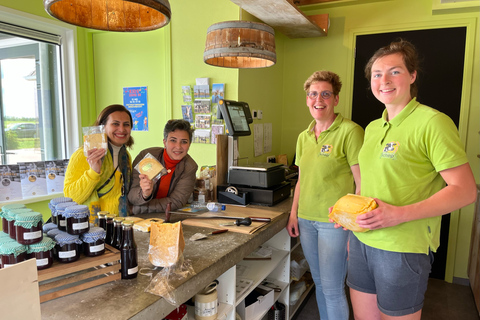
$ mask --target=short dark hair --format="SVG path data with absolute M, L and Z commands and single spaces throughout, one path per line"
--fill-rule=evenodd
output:
M 312 74 L 306 81 L 304 84 L 304 90 L 308 93 L 310 87 L 312 83 L 324 81 L 332 85 L 333 93 L 336 97 L 339 94 L 342 86 L 342 83 L 339 76 L 335 73 L 330 71 L 320 70 L 322 71 L 317 71 Z
M 414 45 L 408 41 L 401 38 L 377 50 L 367 63 L 364 70 L 367 80 L 370 81 L 371 79 L 371 71 L 372 67 L 376 60 L 385 56 L 398 53 L 401 54 L 405 65 L 409 73 L 412 74 L 417 70 L 417 80 L 418 78 L 418 71 L 420 71 L 420 63 L 417 51 Z M 416 81 L 410 85 L 410 93 L 412 98 L 417 97 L 418 91 Z
M 93 126 L 106 125 L 107 122 L 110 115 L 111 114 L 118 111 L 127 113 L 130 119 L 130 125 L 132 128 L 133 124 L 133 120 L 130 112 L 125 106 L 118 104 L 114 104 L 108 106 L 101 111 L 96 120 Z M 129 140 L 124 144 L 128 147 L 131 147 L 134 143 L 133 137 L 130 134 Z
M 166 140 L 168 136 L 169 133 L 177 130 L 186 131 L 189 135 L 189 142 L 192 142 L 192 140 L 194 129 L 193 129 L 188 121 L 181 119 L 170 119 L 172 120 L 168 120 L 165 126 L 164 131 L 164 139 Z

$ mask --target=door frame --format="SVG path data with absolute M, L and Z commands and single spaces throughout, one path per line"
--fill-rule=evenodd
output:
M 352 115 L 353 87 L 356 40 L 357 36 L 385 33 L 422 30 L 427 29 L 438 29 L 460 27 L 466 27 L 466 33 L 465 52 L 459 122 L 459 133 L 461 141 L 466 145 L 468 129 L 468 117 L 470 113 L 472 88 L 472 82 L 474 59 L 476 24 L 476 18 L 466 18 L 464 19 L 443 19 L 436 21 L 431 21 L 411 22 L 403 24 L 395 24 L 383 26 L 372 26 L 361 28 L 353 28 L 346 31 L 345 40 L 347 43 L 347 47 L 351 48 L 347 65 L 347 79 L 350 79 L 345 84 L 346 91 L 350 93 L 345 98 L 345 116 L 351 119 Z M 459 218 L 460 210 L 451 212 L 445 276 L 445 281 L 449 282 L 453 282 L 457 243 L 457 239 L 460 225 Z

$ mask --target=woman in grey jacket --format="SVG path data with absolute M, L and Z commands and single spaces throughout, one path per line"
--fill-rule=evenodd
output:
M 149 179 L 147 175 L 134 173 L 128 199 L 133 206 L 133 214 L 148 213 L 165 212 L 168 203 L 171 202 L 171 210 L 176 210 L 186 205 L 187 201 L 194 190 L 195 183 L 198 166 L 194 160 L 187 154 L 191 143 L 194 129 L 190 127 L 190 123 L 184 120 L 169 120 L 165 126 L 164 131 L 164 148 L 158 147 L 154 147 L 146 149 L 140 152 L 133 162 L 134 168 L 148 152 L 157 159 L 167 170 L 167 174 L 162 176 L 158 181 L 154 182 Z

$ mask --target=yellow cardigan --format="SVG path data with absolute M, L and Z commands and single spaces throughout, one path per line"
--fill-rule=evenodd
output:
M 88 205 L 90 210 L 90 222 L 93 223 L 95 221 L 98 211 L 107 211 L 111 214 L 118 216 L 119 212 L 119 200 L 122 190 L 121 174 L 119 170 L 115 173 L 115 179 L 113 179 L 101 190 L 106 191 L 111 190 L 99 199 L 97 189 L 103 185 L 110 177 L 115 169 L 113 166 L 113 160 L 110 152 L 104 157 L 101 169 L 101 174 L 96 173 L 89 165 L 83 152 L 83 148 L 79 148 L 71 157 L 67 169 L 64 182 L 64 195 L 79 204 Z

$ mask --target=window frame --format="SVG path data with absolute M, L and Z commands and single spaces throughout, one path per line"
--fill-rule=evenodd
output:
M 80 140 L 79 132 L 80 125 L 80 111 L 78 77 L 77 72 L 78 68 L 77 45 L 77 30 L 75 26 L 71 26 L 65 23 L 51 19 L 44 18 L 39 16 L 0 6 L 0 21 L 7 23 L 61 36 L 60 57 L 62 62 L 61 75 L 63 81 L 63 85 L 61 89 L 63 97 L 64 113 L 64 135 L 61 143 L 65 146 L 63 158 L 68 158 L 76 149 Z

